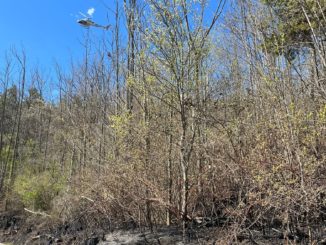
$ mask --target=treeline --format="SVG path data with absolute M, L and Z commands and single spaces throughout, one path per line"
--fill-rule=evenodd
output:
M 94 45 L 95 40 L 88 36 L 83 47 L 85 56 L 81 62 L 72 64 L 70 70 L 56 66 L 58 96 L 52 102 L 43 92 L 51 83 L 37 70 L 28 71 L 25 53 L 14 52 L 2 62 L 0 77 L 1 84 L 0 105 L 0 190 L 5 208 L 20 207 L 44 211 L 54 217 L 67 220 L 82 214 L 87 221 L 97 225 L 106 221 L 124 226 L 147 227 L 163 224 L 181 224 L 185 232 L 193 224 L 223 225 L 227 230 L 225 239 L 237 239 L 239 234 L 251 234 L 251 230 L 258 229 L 268 232 L 273 228 L 288 237 L 295 234 L 305 238 L 312 244 L 322 231 L 326 216 L 326 46 L 326 4 L 324 0 L 275 0 L 271 1 L 239 0 L 231 4 L 223 0 L 213 4 L 203 0 L 127 0 L 116 3 L 116 22 L 112 23 L 110 39 L 99 41 L 100 45 Z M 128 43 L 122 42 L 122 17 L 127 25 Z

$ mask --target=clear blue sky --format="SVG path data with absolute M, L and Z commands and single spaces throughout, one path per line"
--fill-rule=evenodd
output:
M 77 24 L 77 20 L 83 18 L 78 12 L 86 14 L 92 7 L 95 10 L 92 17 L 95 22 L 102 25 L 114 24 L 114 14 L 109 8 L 115 10 L 115 0 L 0 0 L 0 69 L 2 69 L 5 52 L 14 47 L 19 50 L 24 47 L 27 57 L 27 62 L 28 70 L 37 66 L 42 72 L 46 73 L 52 77 L 51 81 L 55 80 L 53 65 L 57 62 L 64 68 L 69 68 L 71 60 L 79 60 L 84 54 L 84 50 L 81 44 L 85 39 L 86 29 Z M 90 28 L 90 35 L 96 39 L 110 36 L 112 31 L 106 31 L 94 28 Z M 206 13 L 211 17 L 212 13 L 216 7 L 217 1 L 211 0 Z M 122 41 L 126 39 L 125 22 L 122 17 L 120 25 L 123 37 L 121 37 Z M 123 8 L 123 1 L 119 0 L 120 8 Z M 47 88 L 56 94 L 55 89 Z
M 85 33 L 85 29 L 77 24 L 78 14 L 81 19 L 79 12 L 87 13 L 90 8 L 94 8 L 93 20 L 101 24 L 107 24 L 108 20 L 107 15 L 112 21 L 114 18 L 103 4 L 102 0 L 6 0 L 0 0 L 0 66 L 2 62 L 4 53 L 13 46 L 19 49 L 24 46 L 29 63 L 34 65 L 38 64 L 47 68 L 56 60 L 60 63 L 65 64 L 69 63 L 71 57 L 80 57 L 82 53 L 81 43 Z M 99 30 L 92 30 L 94 35 L 103 35 L 103 31 Z M 105 0 L 106 4 L 115 2 L 112 0 Z
M 23 46 L 26 52 L 30 64 L 38 64 L 42 66 L 49 67 L 56 60 L 64 65 L 69 63 L 71 57 L 79 57 L 83 54 L 81 44 L 86 30 L 76 23 L 80 12 L 86 13 L 90 8 L 94 8 L 93 20 L 98 23 L 104 25 L 114 21 L 114 16 L 107 7 L 115 9 L 115 0 L 0 0 L 0 66 L 1 66 L 3 54 L 13 46 L 19 49 Z M 103 36 L 103 31 L 91 28 L 92 35 L 96 35 Z M 208 9 L 209 12 L 214 11 L 217 0 L 211 0 L 211 5 Z M 120 0 L 120 7 L 122 7 L 122 0 Z M 109 30 L 106 35 L 111 35 Z M 123 27 L 123 22 L 120 27 Z

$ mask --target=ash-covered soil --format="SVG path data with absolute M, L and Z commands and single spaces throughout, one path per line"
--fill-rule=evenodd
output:
M 23 211 L 0 212 L 0 243 L 8 244 L 37 245 L 57 244 L 114 245 L 165 245 L 174 244 L 178 245 L 185 244 L 214 244 L 218 245 L 231 244 L 285 244 L 284 234 L 272 229 L 267 235 L 260 231 L 254 230 L 233 236 L 231 231 L 226 227 L 191 227 L 184 241 L 181 229 L 176 226 L 168 227 L 156 227 L 151 231 L 143 229 L 113 229 L 108 223 L 107 227 L 102 223 L 99 227 L 87 223 L 87 220 L 78 219 L 63 223 L 58 221 L 51 220 L 47 217 L 27 214 Z M 320 235 L 312 241 L 300 234 L 292 234 L 288 236 L 288 244 L 307 244 L 326 245 L 326 228 L 321 227 L 319 231 Z

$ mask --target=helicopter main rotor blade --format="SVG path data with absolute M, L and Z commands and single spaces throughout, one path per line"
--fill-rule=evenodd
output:
M 79 14 L 86 18 L 88 18 L 90 17 L 81 12 L 79 12 Z

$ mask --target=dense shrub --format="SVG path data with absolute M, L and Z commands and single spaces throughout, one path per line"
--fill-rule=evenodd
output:
M 18 194 L 25 206 L 37 210 L 49 210 L 51 207 L 51 202 L 60 192 L 65 186 L 64 177 L 60 177 L 55 171 L 51 171 L 47 170 L 38 174 L 33 174 L 29 171 L 25 171 L 22 175 L 17 176 L 14 186 L 14 193 Z

